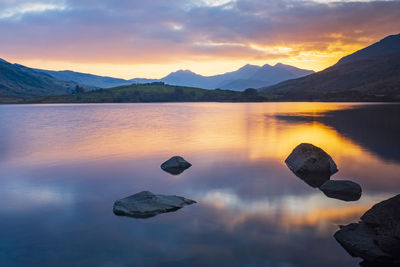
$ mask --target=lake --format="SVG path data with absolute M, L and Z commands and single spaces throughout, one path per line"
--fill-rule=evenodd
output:
M 359 217 L 374 204 L 400 193 L 400 104 L 354 103 L 169 103 L 162 104 L 4 105 L 0 107 L 0 266 L 271 266 L 357 266 L 361 260 L 350 256 L 332 237 L 339 225 L 358 221 Z M 302 142 L 308 142 L 320 147 L 330 154 L 340 169 L 331 179 L 349 179 L 360 184 L 364 190 L 360 201 L 348 202 L 328 198 L 317 189 L 310 187 L 288 170 L 284 161 L 293 149 Z M 174 194 L 197 200 L 197 204 L 187 206 L 177 211 L 146 219 L 138 219 L 113 215 L 113 201 L 147 189 L 158 194 Z M 180 155 L 194 165 L 175 177 L 161 170 L 160 164 L 174 155 Z

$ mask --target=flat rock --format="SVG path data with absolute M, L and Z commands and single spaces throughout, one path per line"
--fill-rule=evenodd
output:
M 347 201 L 355 201 L 360 199 L 362 192 L 361 186 L 358 184 L 354 182 L 346 180 L 327 180 L 321 187 L 320 185 L 320 190 L 328 197 L 342 200 Z
M 331 156 L 327 154 L 324 150 L 311 144 L 306 143 L 302 143 L 295 148 L 287 158 L 285 162 L 288 167 L 293 173 L 304 181 L 308 184 L 313 187 L 319 187 L 328 180 L 329 180 L 331 175 L 332 175 L 338 171 L 337 167 Z
M 146 218 L 155 216 L 159 214 L 178 210 L 184 206 L 196 203 L 196 201 L 173 195 L 168 196 L 166 195 L 156 195 L 148 191 L 143 191 L 141 192 L 122 199 L 115 201 L 113 208 L 113 212 L 117 215 L 128 216 L 138 218 Z
M 400 266 L 400 195 L 396 196 L 375 205 L 362 216 L 360 223 L 353 223 L 346 226 L 342 226 L 340 230 L 335 233 L 334 237 L 345 249 L 348 253 L 354 257 L 358 257 L 366 259 L 365 266 L 374 266 L 375 262 L 380 264 L 376 266 L 390 266 L 388 265 Z
M 165 162 L 161 164 L 161 169 L 171 174 L 176 175 L 180 174 L 181 173 L 188 168 L 192 166 L 192 164 L 186 161 L 186 160 L 179 156 L 174 156 Z

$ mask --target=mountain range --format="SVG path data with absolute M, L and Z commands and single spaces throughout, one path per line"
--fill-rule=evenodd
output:
M 275 85 L 260 89 L 261 92 L 275 95 L 282 100 L 318 100 L 341 101 L 400 101 L 400 34 L 387 36 L 382 40 L 341 59 L 334 65 L 322 71 L 303 77 L 282 82 Z
M 300 69 L 295 67 L 279 63 L 273 66 L 267 64 L 261 67 L 254 65 L 246 65 L 235 71 L 213 76 L 203 76 L 195 73 L 189 70 L 181 70 L 171 73 L 165 77 L 160 79 L 152 79 L 136 78 L 128 80 L 82 73 L 70 71 L 54 71 L 35 69 L 36 71 L 48 74 L 57 79 L 65 81 L 72 81 L 81 84 L 102 88 L 109 88 L 117 86 L 155 82 L 163 82 L 171 85 L 188 86 L 206 89 L 225 89 L 237 91 L 242 91 L 248 88 L 258 88 L 274 84 L 289 79 L 301 77 L 313 73 L 313 71 Z
M 267 64 L 262 67 L 248 64 L 235 71 L 219 75 L 209 76 L 204 76 L 194 73 L 189 70 L 181 70 L 174 72 L 159 80 L 171 85 L 175 85 L 197 87 L 207 89 L 215 89 L 217 88 L 238 91 L 242 91 L 248 88 L 259 88 L 263 86 L 271 85 L 289 79 L 305 76 L 313 73 L 313 71 L 301 69 L 291 66 L 279 63 L 273 66 Z
M 72 92 L 77 85 L 83 87 L 88 91 L 98 88 L 109 88 L 126 85 L 156 82 L 163 82 L 170 85 L 187 86 L 208 89 L 227 89 L 237 91 L 242 91 L 248 88 L 257 88 L 273 84 L 287 79 L 300 77 L 314 72 L 278 63 L 274 66 L 266 65 L 262 66 L 246 65 L 238 70 L 219 75 L 211 76 L 203 76 L 192 72 L 188 70 L 180 70 L 172 73 L 161 79 L 154 79 L 136 78 L 129 80 L 70 71 L 55 71 L 29 68 L 18 64 L 12 64 L 0 58 L 0 95 L 7 96 L 23 96 L 23 97 L 67 94 Z
M 163 82 L 167 84 L 212 89 L 219 89 L 242 90 L 246 88 L 260 88 L 259 93 L 265 98 L 276 101 L 286 101 L 290 100 L 301 101 L 307 100 L 334 101 L 400 101 L 400 34 L 389 36 L 374 44 L 342 58 L 334 65 L 322 71 L 314 73 L 279 63 L 273 66 L 267 65 L 262 66 L 246 65 L 236 71 L 214 76 L 202 76 L 187 70 L 182 70 L 174 72 L 159 80 L 145 79 L 138 78 L 130 80 L 119 79 L 69 71 L 52 71 L 33 69 L 17 64 L 12 64 L 0 58 L 0 95 L 5 103 L 13 97 L 23 97 L 71 94 L 78 86 L 87 91 L 124 85 L 158 82 Z

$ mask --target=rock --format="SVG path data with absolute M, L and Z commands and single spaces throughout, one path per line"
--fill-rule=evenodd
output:
M 155 216 L 159 214 L 178 210 L 184 206 L 196 203 L 196 201 L 173 195 L 169 196 L 163 195 L 155 195 L 148 191 L 144 191 L 119 200 L 115 201 L 113 208 L 114 214 L 119 215 L 128 216 L 138 218 L 146 218 Z
M 394 197 L 379 203 L 375 205 L 362 216 L 360 223 L 353 223 L 346 226 L 341 226 L 341 229 L 335 233 L 334 237 L 344 248 L 348 253 L 354 257 L 358 257 L 363 258 L 366 262 L 362 263 L 366 266 L 374 266 L 375 262 L 378 267 L 383 263 L 387 266 L 391 265 L 400 266 L 400 194 Z
M 378 232 L 380 234 L 388 235 L 400 239 L 400 194 L 396 196 L 376 204 L 361 217 L 361 220 L 368 224 L 373 226 Z
M 364 259 L 368 261 L 384 261 L 390 259 L 390 255 L 384 252 L 375 244 L 374 240 L 376 236 L 374 230 L 364 223 L 352 223 L 345 226 L 341 226 L 339 231 L 334 234 L 334 237 L 351 256 L 355 257 L 359 257 Z
M 174 175 L 177 175 L 181 173 L 188 168 L 192 166 L 192 165 L 181 157 L 179 156 L 174 156 L 165 162 L 161 164 L 161 169 L 162 169 L 167 172 Z
M 359 200 L 361 196 L 362 190 L 360 185 L 354 182 L 345 180 L 327 180 L 321 187 L 320 185 L 320 190 L 328 197 L 342 200 L 347 201 L 354 201 Z
M 324 151 L 320 148 L 308 143 L 302 143 L 295 148 L 288 157 L 285 161 L 286 164 L 293 173 L 304 181 L 308 184 L 313 187 L 319 187 L 325 182 L 331 178 L 329 177 L 338 171 L 338 170 L 336 165 L 332 158 Z

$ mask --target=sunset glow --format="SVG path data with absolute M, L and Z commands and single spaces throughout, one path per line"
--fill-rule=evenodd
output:
M 235 70 L 246 64 L 260 65 L 282 63 L 306 69 L 321 70 L 335 63 L 342 57 L 398 31 L 400 27 L 400 1 L 298 1 L 292 0 L 282 1 L 230 0 L 206 1 L 111 1 L 99 0 L 95 5 L 90 1 L 60 0 L 37 0 L 33 1 L 19 0 L 17 1 L 0 1 L 0 33 L 2 37 L 0 58 L 32 67 L 56 70 L 69 69 L 82 72 L 125 78 L 145 77 L 150 78 L 160 78 L 177 69 L 188 69 L 203 75 L 212 75 Z

